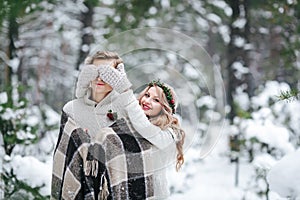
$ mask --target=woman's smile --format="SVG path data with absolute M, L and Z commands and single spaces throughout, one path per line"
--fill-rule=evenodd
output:
M 142 104 L 142 109 L 145 111 L 150 110 L 152 108 L 150 106 L 146 104 Z

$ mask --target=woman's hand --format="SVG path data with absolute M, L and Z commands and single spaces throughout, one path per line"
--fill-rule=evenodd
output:
M 119 63 L 115 69 L 114 67 L 116 63 L 114 62 L 110 65 L 101 65 L 97 68 L 99 73 L 100 78 L 105 82 L 107 83 L 114 89 L 118 92 L 121 93 L 129 89 L 132 85 L 128 79 L 124 68 L 124 64 L 123 63 Z

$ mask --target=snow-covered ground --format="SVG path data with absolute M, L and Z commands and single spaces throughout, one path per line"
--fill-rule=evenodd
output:
M 168 174 L 169 184 L 181 189 L 183 193 L 173 193 L 170 198 L 173 200 L 180 200 L 184 199 L 195 200 L 203 199 L 204 200 L 220 200 L 218 199 L 227 200 L 258 200 L 265 199 L 265 197 L 259 197 L 251 191 L 250 191 L 252 176 L 254 176 L 254 170 L 253 165 L 243 161 L 239 166 L 238 186 L 235 186 L 236 163 L 231 163 L 227 156 L 223 154 L 228 151 L 228 145 L 226 135 L 222 135 L 219 141 L 210 154 L 197 162 L 191 162 L 187 160 L 188 164 L 181 172 L 174 172 L 174 170 L 170 169 Z M 269 200 L 284 200 L 287 198 L 282 198 L 277 194 L 271 190 L 269 197 Z M 186 152 L 187 159 L 191 158 L 191 157 L 195 158 L 195 153 L 197 156 L 197 151 L 191 149 Z M 200 152 L 198 152 L 199 158 L 200 156 Z
M 239 166 L 239 183 L 237 187 L 235 185 L 236 164 L 230 162 L 229 157 L 224 155 L 228 150 L 227 137 L 224 133 L 211 152 L 204 158 L 200 159 L 200 151 L 194 148 L 190 148 L 185 152 L 186 163 L 180 172 L 176 172 L 174 167 L 172 165 L 168 172 L 168 178 L 172 193 L 169 199 L 176 200 L 188 199 L 191 200 L 197 200 L 201 199 L 206 200 L 244 200 L 258 200 L 265 199 L 259 197 L 250 190 L 251 181 L 254 174 L 254 170 L 253 165 L 243 161 Z M 15 156 L 11 163 L 13 167 L 19 175 L 20 180 L 28 181 L 33 187 L 43 184 L 39 183 L 48 183 L 39 191 L 43 194 L 50 194 L 50 187 L 52 163 L 52 157 L 50 156 L 46 158 L 45 163 L 39 162 L 37 158 L 31 157 L 27 157 Z M 42 146 L 55 142 L 55 133 L 53 131 L 50 137 L 45 141 L 41 141 Z M 276 193 L 272 192 L 270 194 L 270 200 L 284 200 L 287 198 L 281 198 Z

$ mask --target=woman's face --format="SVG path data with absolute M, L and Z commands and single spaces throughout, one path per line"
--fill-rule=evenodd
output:
M 150 117 L 153 117 L 157 115 L 161 112 L 162 108 L 161 100 L 160 100 L 158 91 L 162 93 L 162 89 L 158 87 L 151 87 L 142 97 L 140 101 L 140 105 L 146 115 Z
M 91 83 L 93 93 L 97 95 L 98 94 L 106 94 L 112 91 L 112 87 L 108 84 L 103 81 L 102 81 L 100 77 L 97 77 L 96 79 L 92 81 L 92 85 Z M 105 60 L 98 59 L 94 60 L 92 64 L 96 66 L 102 65 L 106 65 L 110 64 L 113 60 Z

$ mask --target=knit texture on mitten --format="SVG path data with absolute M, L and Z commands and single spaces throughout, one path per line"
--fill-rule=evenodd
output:
M 79 75 L 76 86 L 76 90 L 75 94 L 76 98 L 80 98 L 84 96 L 86 94 L 87 90 L 89 87 L 90 82 L 96 79 L 98 75 L 98 73 L 97 69 L 95 65 L 84 65 Z
M 121 93 L 129 89 L 132 85 L 128 79 L 124 70 L 124 67 L 118 66 L 121 65 L 125 66 L 122 63 L 118 65 L 117 69 L 116 69 L 111 66 L 107 65 L 100 65 L 98 68 L 100 78 L 107 83 L 115 90 L 119 93 Z

